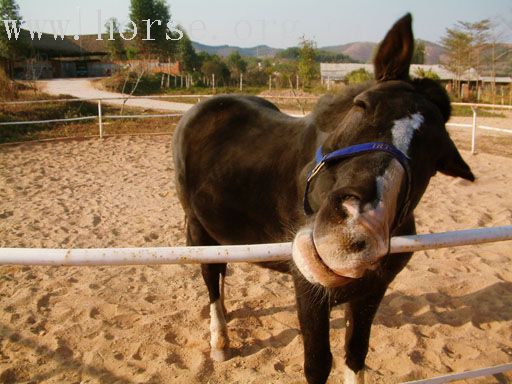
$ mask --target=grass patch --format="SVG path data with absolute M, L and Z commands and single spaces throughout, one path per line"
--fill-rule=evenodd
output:
M 473 113 L 471 107 L 467 106 L 464 106 L 452 105 L 452 116 L 472 117 Z M 488 109 L 478 108 L 478 109 L 477 113 L 478 117 L 495 117 L 502 118 L 506 117 L 504 113 L 498 112 L 492 112 L 492 111 Z
M 174 81 L 171 81 L 171 88 L 166 88 L 165 83 L 162 88 L 162 74 L 143 74 L 137 85 L 138 76 L 135 72 L 127 73 L 118 73 L 110 77 L 99 80 L 99 87 L 112 92 L 130 94 L 137 83 L 133 96 L 168 95 L 192 95 L 199 94 L 206 95 L 239 93 L 239 87 L 218 87 L 214 90 L 210 87 L 193 86 L 188 88 L 174 87 Z M 266 87 L 245 86 L 243 90 L 243 94 L 257 94 L 266 89 Z
M 31 91 L 19 93 L 18 100 L 41 100 L 70 99 L 70 101 L 29 104 L 0 104 L 0 122 L 31 121 L 81 117 L 98 115 L 98 107 L 96 102 L 82 101 L 71 101 L 72 97 L 62 96 L 53 96 L 42 93 L 35 93 Z M 91 136 L 99 134 L 98 119 L 88 121 L 34 124 L 8 125 L 0 126 L 0 143 L 37 140 L 62 137 Z M 105 119 L 103 124 L 104 134 L 161 133 L 171 133 L 179 118 L 171 118 L 124 119 L 120 120 Z M 115 106 L 103 104 L 102 109 L 103 115 L 120 115 L 120 106 Z M 139 109 L 124 107 L 123 115 L 137 114 L 141 113 Z
M 101 87 L 111 92 L 131 94 L 136 84 L 137 86 L 133 94 L 134 96 L 147 95 L 158 93 L 160 89 L 161 79 L 159 76 L 152 74 L 145 74 L 138 80 L 138 74 L 134 72 L 130 72 L 128 75 L 124 73 L 118 73 L 104 79 L 100 80 Z
M 200 87 L 194 86 L 189 88 L 165 88 L 161 90 L 161 94 L 172 95 L 197 95 L 195 94 L 204 95 L 234 94 L 239 93 L 252 95 L 256 95 L 260 93 L 266 89 L 265 87 L 243 87 L 243 91 L 241 93 L 239 87 L 216 87 L 214 91 L 211 87 Z

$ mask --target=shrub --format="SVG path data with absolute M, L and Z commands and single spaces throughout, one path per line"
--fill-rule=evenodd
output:
M 12 100 L 17 98 L 18 94 L 17 90 L 16 83 L 9 78 L 6 73 L 4 69 L 0 66 L 0 99 L 5 100 Z
M 122 72 L 116 74 L 111 77 L 107 78 L 103 81 L 103 85 L 107 90 L 119 93 L 123 92 L 126 94 L 131 94 L 135 86 L 136 88 L 132 95 L 147 95 L 157 93 L 160 91 L 161 81 L 161 75 L 157 74 L 145 74 L 142 76 L 137 84 L 140 74 L 135 72 Z
M 373 78 L 371 74 L 363 68 L 360 68 L 349 73 L 345 78 L 345 80 L 349 85 L 362 83 L 370 80 Z

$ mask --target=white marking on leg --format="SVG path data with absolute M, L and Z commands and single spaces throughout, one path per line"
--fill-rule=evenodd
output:
M 220 280 L 220 301 L 225 316 L 227 313 L 225 305 L 225 276 L 223 275 L 221 275 Z
M 353 371 L 347 366 L 345 366 L 344 373 L 344 384 L 364 384 L 364 369 L 361 370 L 356 373 Z
M 211 356 L 214 361 L 224 361 L 227 357 L 227 352 L 229 345 L 226 323 L 223 307 L 220 298 L 210 305 L 210 329 L 211 337 L 210 341 L 211 349 Z

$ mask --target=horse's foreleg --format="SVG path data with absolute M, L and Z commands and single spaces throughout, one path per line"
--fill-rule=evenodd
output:
M 373 319 L 386 290 L 387 286 L 383 286 L 370 295 L 360 299 L 349 302 L 345 312 L 346 323 L 345 346 L 346 355 L 345 360 L 346 364 L 344 376 L 344 384 L 364 384 L 364 376 L 365 360 L 368 352 L 370 332 Z
M 323 292 L 323 288 L 312 285 L 301 277 L 294 276 L 298 316 L 304 344 L 304 370 L 308 384 L 325 383 L 330 373 L 332 364 L 332 355 L 330 350 L 329 331 L 329 318 L 330 308 L 328 295 Z

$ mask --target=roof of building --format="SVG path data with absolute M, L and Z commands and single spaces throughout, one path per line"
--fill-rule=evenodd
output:
M 34 50 L 40 53 L 44 53 L 50 57 L 69 57 L 99 55 L 104 55 L 108 54 L 108 43 L 107 36 L 104 36 L 103 40 L 98 40 L 96 34 L 92 35 L 81 35 L 79 39 L 75 40 L 73 36 L 64 36 L 63 40 L 60 36 L 55 37 L 54 34 L 42 33 L 40 40 L 35 33 L 33 39 L 28 30 L 22 30 L 20 40 L 26 43 L 30 49 Z M 125 46 L 130 45 L 130 41 L 124 41 Z
M 78 46 L 71 40 L 65 37 L 63 39 L 59 37 L 55 38 L 53 34 L 42 33 L 40 40 L 35 34 L 33 39 L 28 30 L 22 30 L 20 33 L 20 40 L 28 46 L 30 50 L 33 50 L 47 55 L 52 57 L 57 56 L 78 56 L 83 54 L 79 46 Z
M 374 68 L 373 64 L 357 63 L 321 63 L 320 66 L 321 75 L 323 79 L 340 80 L 344 80 L 348 74 L 356 70 L 363 68 L 370 74 L 374 74 Z M 457 78 L 455 74 L 440 64 L 429 65 L 419 64 L 412 64 L 410 68 L 410 74 L 414 77 L 420 69 L 426 72 L 430 71 L 436 73 L 442 81 L 453 80 Z M 461 76 L 460 80 L 465 81 L 476 81 L 477 79 L 483 82 L 492 82 L 493 77 L 487 76 L 479 76 L 475 69 L 471 68 Z M 512 77 L 496 77 L 495 82 L 504 84 L 512 82 Z

